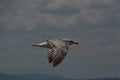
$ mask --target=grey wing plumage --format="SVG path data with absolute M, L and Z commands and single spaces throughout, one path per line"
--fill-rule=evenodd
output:
M 52 49 L 50 49 L 47 56 L 48 58 L 49 63 L 51 63 L 53 60 L 53 55 L 55 51 Z
M 53 66 L 56 66 L 61 63 L 65 56 L 66 56 L 68 48 L 67 44 L 63 41 L 59 40 L 49 40 L 47 41 L 50 46 L 53 47 L 49 50 L 48 55 L 48 59 L 49 63 L 53 63 Z
M 52 62 L 54 67 L 55 66 L 56 66 L 61 63 L 65 56 L 66 56 L 67 52 L 67 48 L 65 47 L 61 47 L 63 48 L 56 48 L 50 49 L 50 51 L 48 53 L 48 60 L 50 64 Z

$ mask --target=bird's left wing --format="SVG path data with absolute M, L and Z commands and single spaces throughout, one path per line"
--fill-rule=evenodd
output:
M 52 49 L 50 49 L 48 53 L 48 59 L 50 64 L 52 61 L 54 67 L 55 66 L 56 66 L 61 63 L 64 58 L 66 55 L 68 51 L 68 46 L 66 45 L 67 44 L 61 41 L 49 41 L 47 42 L 51 45 Z
M 56 66 L 60 64 L 66 55 L 67 53 L 67 48 L 65 47 L 61 47 L 63 48 L 55 48 L 55 50 L 53 54 L 52 53 L 52 58 L 53 66 Z
M 48 58 L 49 63 L 53 63 L 53 66 L 56 66 L 61 63 L 64 58 L 66 55 L 68 51 L 66 47 L 61 47 L 63 48 L 58 48 L 50 49 L 47 56 Z

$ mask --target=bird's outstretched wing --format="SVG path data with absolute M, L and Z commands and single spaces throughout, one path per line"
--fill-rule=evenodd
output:
M 50 49 L 49 53 L 48 51 L 48 57 L 47 55 L 49 63 L 51 63 L 52 62 L 54 67 L 55 66 L 56 66 L 61 63 L 65 56 L 66 56 L 67 52 L 67 48 L 66 47 L 62 47 L 60 48 L 56 48 Z
M 66 43 L 62 41 L 57 40 L 53 40 L 51 41 L 49 40 L 47 41 L 48 43 L 51 47 L 51 48 L 48 53 L 48 59 L 49 63 L 53 63 L 53 66 L 56 66 L 61 63 L 65 56 L 66 56 L 68 49 L 68 47 Z

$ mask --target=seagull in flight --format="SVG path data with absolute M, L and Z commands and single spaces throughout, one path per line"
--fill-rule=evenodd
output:
M 50 40 L 47 40 L 44 42 L 39 43 L 31 45 L 34 46 L 48 48 L 49 50 L 47 54 L 47 56 L 49 63 L 52 63 L 53 64 L 53 68 L 54 67 L 60 64 L 66 55 L 68 51 L 68 49 L 70 46 L 70 45 L 74 44 L 78 45 L 79 43 L 69 39 L 54 39 Z

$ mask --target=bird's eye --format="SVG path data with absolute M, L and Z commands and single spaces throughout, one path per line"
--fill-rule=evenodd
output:
M 73 42 L 72 40 L 71 42 Z

